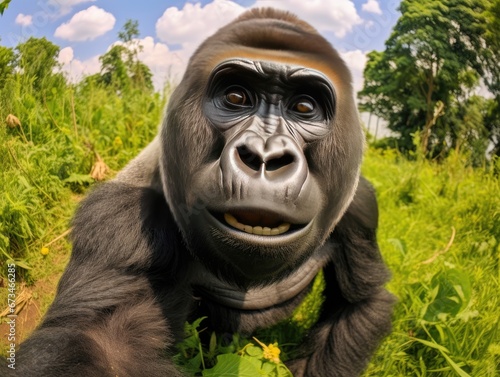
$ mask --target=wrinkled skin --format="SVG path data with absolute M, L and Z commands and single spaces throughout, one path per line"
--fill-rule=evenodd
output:
M 287 362 L 295 376 L 359 376 L 382 337 L 389 332 L 393 298 L 382 288 L 388 277 L 376 243 L 378 212 L 373 188 L 359 173 L 363 148 L 363 136 L 353 98 L 350 73 L 336 51 L 312 27 L 292 15 L 268 9 L 249 11 L 206 40 L 190 59 L 184 78 L 170 99 L 159 136 L 114 179 L 98 188 L 83 202 L 74 219 L 72 257 L 58 287 L 57 295 L 42 324 L 18 350 L 15 373 L 2 364 L 1 375 L 46 377 L 71 376 L 182 376 L 167 354 L 181 337 L 184 321 L 208 315 L 207 323 L 214 331 L 250 334 L 258 328 L 268 327 L 289 316 L 302 300 L 319 270 L 323 269 L 326 282 L 325 301 L 318 323 L 311 329 L 300 347 L 300 358 Z

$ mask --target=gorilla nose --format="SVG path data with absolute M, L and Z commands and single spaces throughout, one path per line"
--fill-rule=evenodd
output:
M 263 167 L 267 171 L 274 171 L 287 166 L 294 163 L 295 158 L 294 158 L 293 154 L 286 151 L 282 151 L 282 156 L 279 150 L 274 155 L 262 156 L 258 151 L 252 150 L 252 148 L 246 145 L 241 146 L 237 147 L 237 152 L 242 163 L 248 167 L 253 170 L 258 171 Z
M 232 154 L 234 156 L 231 160 L 232 169 L 243 172 L 247 176 L 264 178 L 269 181 L 282 182 L 288 181 L 291 179 L 301 182 L 307 172 L 307 164 L 305 164 L 305 158 L 299 146 L 291 138 L 284 135 L 274 135 L 266 139 L 254 134 L 255 135 L 249 135 L 234 144 Z

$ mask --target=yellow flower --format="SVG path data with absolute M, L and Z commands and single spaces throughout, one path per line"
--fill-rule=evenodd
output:
M 113 147 L 116 149 L 118 149 L 123 146 L 123 142 L 121 138 L 118 136 L 116 136 L 113 142 Z
M 278 344 L 276 341 L 274 344 L 270 344 L 267 346 L 254 337 L 253 339 L 262 347 L 263 351 L 263 357 L 279 365 L 280 361 L 280 360 L 279 356 L 281 352 L 281 351 L 278 346 Z
M 42 247 L 40 253 L 41 251 L 41 254 L 45 256 L 49 254 L 49 248 L 47 247 Z

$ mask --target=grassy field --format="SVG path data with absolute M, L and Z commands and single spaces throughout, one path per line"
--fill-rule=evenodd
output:
M 395 312 L 393 332 L 382 345 L 367 372 L 366 376 L 500 376 L 500 331 L 499 327 L 500 289 L 500 183 L 498 177 L 498 167 L 476 169 L 468 168 L 466 156 L 454 154 L 441 164 L 420 160 L 410 162 L 392 151 L 368 150 L 363 171 L 376 187 L 381 211 L 379 237 L 380 247 L 393 275 L 389 288 L 399 299 Z
M 378 194 L 380 209 L 379 244 L 393 275 L 388 287 L 399 299 L 395 311 L 393 333 L 384 341 L 366 372 L 365 376 L 500 376 L 500 331 L 499 327 L 500 289 L 500 161 L 481 168 L 468 168 L 467 157 L 457 152 L 438 164 L 415 156 L 410 161 L 393 150 L 382 151 L 368 148 L 362 173 L 374 184 Z M 92 85 L 56 88 L 42 94 L 30 92 L 30 84 L 19 75 L 0 92 L 0 300 L 0 312 L 7 307 L 7 260 L 14 259 L 17 263 L 17 289 L 20 320 L 19 336 L 24 337 L 36 324 L 50 303 L 58 279 L 68 259 L 70 247 L 65 237 L 71 216 L 81 198 L 95 182 L 100 171 L 108 179 L 153 138 L 160 120 L 166 96 L 136 92 L 116 94 Z M 2 336 L 0 343 L 3 349 L 6 341 Z M 235 348 L 222 350 L 227 353 L 234 352 Z

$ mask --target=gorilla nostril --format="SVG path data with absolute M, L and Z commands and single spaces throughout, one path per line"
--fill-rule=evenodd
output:
M 258 171 L 259 171 L 261 166 L 263 163 L 262 159 L 258 155 L 253 152 L 247 147 L 245 145 L 237 147 L 237 151 L 242 162 L 246 165 L 253 170 Z
M 267 171 L 274 171 L 293 163 L 294 159 L 293 155 L 287 153 L 282 156 L 281 157 L 272 159 L 265 162 L 266 170 Z

